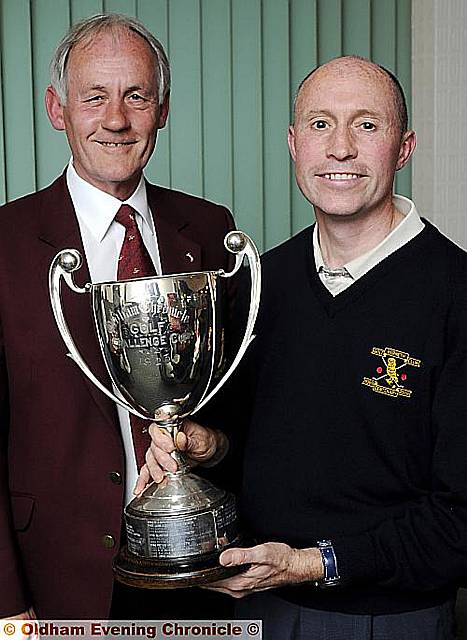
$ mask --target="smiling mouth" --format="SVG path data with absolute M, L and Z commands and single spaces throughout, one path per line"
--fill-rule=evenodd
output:
M 318 174 L 317 173 L 318 177 L 324 178 L 331 181 L 348 181 L 355 180 L 366 176 L 362 174 L 350 173 L 326 173 L 324 174 Z
M 102 146 L 109 148 L 114 148 L 128 146 L 135 144 L 135 142 L 134 141 L 122 142 L 115 142 L 101 141 L 97 140 L 96 142 Z

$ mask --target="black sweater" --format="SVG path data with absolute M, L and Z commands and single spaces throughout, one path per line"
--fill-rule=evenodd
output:
M 282 541 L 296 547 L 313 547 L 318 539 L 333 540 L 343 585 L 325 590 L 308 584 L 279 590 L 278 595 L 309 607 L 356 613 L 387 613 L 428 607 L 452 597 L 458 584 L 467 581 L 467 254 L 441 235 L 427 220 L 424 231 L 334 298 L 320 282 L 314 264 L 311 227 L 264 256 L 262 301 L 256 329 L 257 338 L 231 386 L 230 407 L 237 407 L 226 422 L 236 423 L 230 439 L 240 442 L 240 425 L 244 432 L 242 510 L 247 529 L 260 541 Z

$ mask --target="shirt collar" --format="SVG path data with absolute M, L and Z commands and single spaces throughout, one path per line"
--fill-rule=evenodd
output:
M 146 183 L 142 174 L 136 189 L 130 197 L 124 202 L 90 184 L 78 175 L 71 159 L 68 165 L 66 176 L 67 184 L 75 210 L 78 216 L 98 242 L 102 241 L 122 204 L 128 204 L 139 213 L 144 224 L 146 224 L 151 234 L 153 233 L 153 226 L 151 222 L 151 214 L 147 200 Z
M 404 216 L 403 220 L 375 247 L 366 253 L 343 265 L 343 267 L 354 280 L 358 279 L 391 254 L 417 235 L 425 226 L 420 217 L 417 211 L 414 203 L 410 199 L 400 195 L 393 195 L 393 204 Z M 318 272 L 326 267 L 319 244 L 318 226 L 316 223 L 313 235 L 313 246 L 316 269 Z

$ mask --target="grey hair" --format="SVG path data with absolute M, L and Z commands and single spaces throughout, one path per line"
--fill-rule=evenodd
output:
M 50 64 L 50 76 L 51 84 L 57 93 L 61 101 L 65 106 L 67 99 L 68 85 L 67 78 L 67 65 L 71 49 L 81 43 L 86 42 L 103 31 L 110 31 L 116 28 L 122 28 L 137 33 L 147 42 L 155 54 L 157 62 L 156 69 L 156 77 L 158 89 L 158 99 L 161 106 L 170 89 L 170 66 L 162 44 L 141 22 L 128 16 L 117 14 L 99 14 L 87 18 L 75 24 L 62 39 L 56 49 Z

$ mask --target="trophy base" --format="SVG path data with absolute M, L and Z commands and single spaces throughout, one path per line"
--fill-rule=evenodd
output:
M 231 567 L 225 567 L 219 564 L 219 556 L 221 551 L 203 558 L 190 559 L 167 562 L 157 561 L 153 558 L 140 557 L 134 554 L 124 545 L 115 559 L 113 569 L 116 580 L 128 586 L 150 589 L 173 589 L 204 585 L 235 575 L 247 569 L 249 565 L 242 565 Z M 232 544 L 223 548 L 222 551 L 230 547 L 246 546 L 246 541 L 239 538 Z
M 183 465 L 176 473 L 167 473 L 161 484 L 153 483 L 146 488 L 142 495 L 132 500 L 124 510 L 127 541 L 114 561 L 114 574 L 116 579 L 126 585 L 152 589 L 173 589 L 206 584 L 237 574 L 244 570 L 246 566 L 224 567 L 219 564 L 219 555 L 226 549 L 241 546 L 247 546 L 249 541 L 239 532 L 234 498 L 232 494 L 217 488 L 208 481 L 192 473 L 187 465 Z

